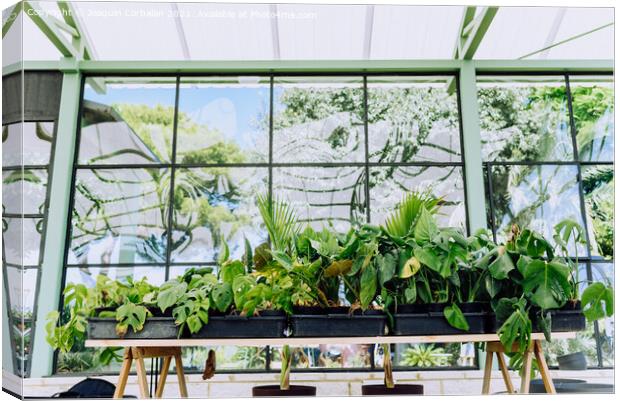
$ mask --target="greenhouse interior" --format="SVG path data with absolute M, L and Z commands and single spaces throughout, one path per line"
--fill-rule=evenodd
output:
M 182 398 L 599 393 L 614 393 L 614 3 L 605 7 L 488 5 L 403 3 L 387 4 L 152 2 L 24 1 L 4 6 L 2 52 L 2 275 L 2 389 L 17 398 Z

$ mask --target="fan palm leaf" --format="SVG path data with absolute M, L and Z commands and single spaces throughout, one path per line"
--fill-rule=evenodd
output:
M 268 196 L 262 195 L 257 195 L 257 205 L 270 238 L 272 249 L 276 251 L 286 251 L 293 242 L 300 229 L 300 225 L 296 214 L 293 208 L 284 200 L 272 199 Z
M 384 229 L 392 236 L 402 238 L 408 236 L 413 230 L 423 208 L 425 208 L 429 213 L 434 214 L 437 212 L 441 203 L 441 198 L 437 198 L 428 192 L 412 192 L 405 195 L 394 211 L 389 215 L 384 224 Z

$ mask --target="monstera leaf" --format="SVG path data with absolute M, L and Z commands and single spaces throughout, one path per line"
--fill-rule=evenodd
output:
M 515 268 L 514 264 L 510 256 L 506 251 L 505 247 L 501 246 L 497 248 L 497 257 L 493 262 L 488 265 L 489 272 L 494 279 L 501 280 L 508 278 L 508 273 Z
M 613 298 L 614 296 L 612 287 L 605 286 L 603 283 L 597 282 L 588 286 L 584 291 L 581 298 L 584 314 L 589 321 L 593 321 L 612 316 L 614 311 L 614 307 Z
M 222 312 L 226 312 L 232 303 L 233 299 L 233 293 L 231 284 L 224 282 L 225 283 L 220 283 L 214 287 L 211 293 L 211 298 L 214 304 L 218 311 Z
M 176 280 L 172 280 L 163 284 L 158 294 L 157 299 L 157 305 L 161 310 L 163 312 L 170 307 L 177 303 L 177 302 L 185 293 L 187 289 L 188 285 L 184 282 L 180 282 Z
M 570 268 L 564 264 L 554 261 L 549 262 L 537 259 L 532 261 L 524 268 L 524 277 L 523 286 L 526 296 L 535 304 L 543 309 L 559 308 L 566 302 L 571 291 L 571 287 L 569 282 Z

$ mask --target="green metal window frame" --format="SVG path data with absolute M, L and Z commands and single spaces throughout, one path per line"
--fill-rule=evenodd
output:
M 45 326 L 45 317 L 51 310 L 56 310 L 60 296 L 70 201 L 72 168 L 74 163 L 82 76 L 111 74 L 124 75 L 163 74 L 211 74 L 220 73 L 244 75 L 276 72 L 281 73 L 358 73 L 377 72 L 398 74 L 399 72 L 436 73 L 448 72 L 458 74 L 460 94 L 464 173 L 467 188 L 468 220 L 471 231 L 487 227 L 478 110 L 476 83 L 476 74 L 487 72 L 509 72 L 517 75 L 522 72 L 613 73 L 614 67 L 613 60 L 420 60 L 368 61 L 147 61 L 78 61 L 72 57 L 52 62 L 28 62 L 18 63 L 3 68 L 3 75 L 22 70 L 51 70 L 60 71 L 64 73 L 55 157 L 51 168 L 52 172 L 46 241 L 41 280 L 46 283 L 46 291 L 40 293 L 37 308 L 36 326 L 40 328 Z M 53 351 L 45 341 L 45 336 L 40 334 L 34 336 L 31 377 L 43 377 L 52 374 Z

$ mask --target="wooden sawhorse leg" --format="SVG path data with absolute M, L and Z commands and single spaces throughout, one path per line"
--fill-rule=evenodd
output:
M 140 398 L 149 398 L 149 391 L 146 371 L 144 363 L 144 358 L 164 358 L 160 375 L 160 379 L 155 392 L 155 397 L 160 398 L 162 397 L 171 361 L 174 356 L 175 362 L 175 368 L 178 378 L 180 395 L 185 398 L 188 396 L 181 355 L 181 347 L 126 347 L 123 362 L 119 376 L 118 383 L 114 394 L 114 398 L 122 398 L 124 393 L 133 360 L 136 360 L 136 370 L 140 394 Z
M 521 379 L 520 393 L 525 394 L 529 393 L 532 362 L 533 357 L 535 357 L 540 371 L 545 389 L 547 393 L 552 394 L 556 393 L 554 385 L 550 375 L 549 370 L 544 357 L 541 340 L 534 340 L 524 355 L 524 367 Z M 482 394 L 489 394 L 491 374 L 493 358 L 493 354 L 497 354 L 499 368 L 500 368 L 508 393 L 512 394 L 515 392 L 504 357 L 505 350 L 503 346 L 500 342 L 489 342 L 486 349 L 487 353 L 485 364 L 483 383 Z M 513 352 L 517 351 L 515 346 Z

